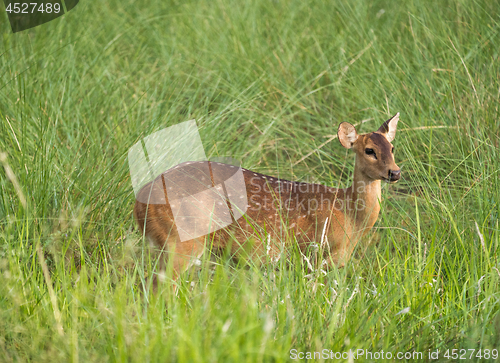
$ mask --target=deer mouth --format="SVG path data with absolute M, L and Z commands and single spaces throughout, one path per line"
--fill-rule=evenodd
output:
M 386 177 L 382 178 L 382 180 L 389 184 L 394 184 L 398 182 L 399 180 L 399 178 L 397 179 L 384 178 Z

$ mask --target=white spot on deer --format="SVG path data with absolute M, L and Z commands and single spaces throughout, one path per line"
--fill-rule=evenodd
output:
M 293 228 L 297 225 L 294 223 L 292 223 L 292 226 L 291 224 L 289 228 Z
M 257 176 L 259 175 L 255 173 L 252 175 Z

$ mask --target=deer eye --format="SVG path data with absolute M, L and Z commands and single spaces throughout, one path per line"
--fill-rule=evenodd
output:
M 368 155 L 374 155 L 375 153 L 373 149 L 369 148 L 367 148 L 366 150 L 365 148 L 365 153 Z

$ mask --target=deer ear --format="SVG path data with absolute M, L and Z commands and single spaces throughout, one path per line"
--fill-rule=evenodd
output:
M 339 126 L 338 133 L 338 137 L 340 142 L 345 148 L 350 149 L 356 141 L 358 137 L 358 135 L 354 126 L 347 122 L 342 122 Z
M 383 134 L 385 134 L 384 135 L 390 143 L 393 139 L 394 140 L 399 119 L 399 111 L 397 114 L 382 124 L 382 126 L 376 131 Z

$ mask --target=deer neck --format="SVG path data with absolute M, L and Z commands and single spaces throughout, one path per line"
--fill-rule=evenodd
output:
M 353 178 L 353 183 L 351 187 L 347 189 L 347 193 L 348 197 L 351 202 L 351 207 L 349 213 L 351 219 L 355 222 L 357 229 L 369 229 L 376 223 L 380 209 L 379 202 L 381 198 L 381 180 L 374 180 L 366 176 L 361 170 L 358 163 L 356 161 Z

